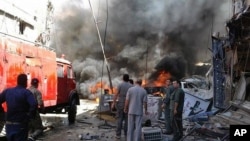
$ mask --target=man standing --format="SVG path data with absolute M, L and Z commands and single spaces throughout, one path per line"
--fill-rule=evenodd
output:
M 129 76 L 128 74 L 124 74 L 123 77 L 123 81 L 122 83 L 118 85 L 117 92 L 114 96 L 112 106 L 111 108 L 114 109 L 116 104 L 117 114 L 117 121 L 116 134 L 116 138 L 119 139 L 120 139 L 121 135 L 121 133 L 123 121 L 125 121 L 124 130 L 124 134 L 126 137 L 127 133 L 127 127 L 128 121 L 127 117 L 127 113 L 124 113 L 125 100 L 126 98 L 127 91 L 132 85 L 129 81 Z M 118 98 L 118 102 L 117 100 Z M 116 103 L 117 101 L 117 105 Z
M 168 79 L 166 81 L 166 87 L 164 89 L 164 95 L 165 93 L 163 100 L 162 108 L 164 109 L 165 118 L 165 122 L 166 134 L 172 134 L 173 130 L 172 129 L 172 124 L 170 118 L 170 97 L 174 90 L 174 88 L 171 83 L 171 81 L 172 80 Z
M 10 141 L 26 141 L 28 138 L 28 124 L 31 119 L 34 119 L 36 110 L 37 110 L 37 103 L 33 95 L 30 91 L 26 89 L 27 85 L 27 75 L 25 74 L 19 74 L 17 78 L 17 86 L 15 87 L 5 89 L 0 96 L 0 104 L 4 103 L 5 101 L 7 105 L 6 120 L 6 130 L 7 140 Z
M 37 137 L 43 133 L 43 126 L 39 111 L 37 110 L 35 119 L 31 120 L 30 125 L 29 123 L 29 128 L 30 132 L 29 141 L 33 141 L 37 139 Z M 44 105 L 41 92 L 38 90 L 39 80 L 37 78 L 33 78 L 31 81 L 31 87 L 30 85 L 29 89 L 33 94 L 37 102 L 40 109 L 42 110 L 44 109 Z
M 172 122 L 173 132 L 173 140 L 171 141 L 178 141 L 182 138 L 183 134 L 182 116 L 183 111 L 184 99 L 185 95 L 183 90 L 182 90 L 180 81 L 176 80 L 174 82 L 173 80 L 174 91 L 171 95 L 170 102 L 170 118 Z
M 147 93 L 145 89 L 141 87 L 142 81 L 140 78 L 138 81 L 137 79 L 135 86 L 130 88 L 129 89 L 127 93 L 126 99 L 124 112 L 127 113 L 128 113 L 128 126 L 127 141 L 140 141 L 141 139 L 141 131 L 143 112 L 143 104 L 144 106 L 144 110 L 146 115 L 147 113 Z

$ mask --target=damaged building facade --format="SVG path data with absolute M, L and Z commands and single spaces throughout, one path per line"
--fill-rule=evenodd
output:
M 233 111 L 236 112 L 240 112 L 235 109 L 241 110 L 247 114 L 239 113 L 239 117 L 242 117 L 242 122 L 239 118 L 234 120 L 242 124 L 249 124 L 250 120 L 245 122 L 243 119 L 244 116 L 248 116 L 250 112 L 250 101 L 250 60 L 249 56 L 250 50 L 250 5 L 250 1 L 240 0 L 239 1 L 235 1 L 234 8 L 235 13 L 231 19 L 226 23 L 226 27 L 228 32 L 228 37 L 212 37 L 213 63 L 213 78 L 214 86 L 213 84 L 214 94 L 214 106 L 218 108 L 223 109 L 231 107 L 235 107 Z M 233 116 L 229 119 L 234 119 Z
M 223 36 L 223 37 L 218 34 L 212 36 L 212 62 L 213 66 L 212 70 L 213 94 L 213 106 L 219 110 L 219 112 L 210 118 L 211 122 L 215 125 L 212 130 L 220 132 L 220 131 L 216 129 L 229 129 L 231 125 L 250 125 L 250 0 L 233 0 L 233 16 L 226 23 L 227 36 Z
M 189 119 L 189 121 L 196 122 L 202 120 L 207 120 L 202 125 L 196 126 L 192 126 L 192 129 L 200 129 L 198 130 L 192 130 L 183 137 L 185 138 L 190 135 L 194 131 L 199 131 L 199 133 L 208 135 L 209 134 L 214 138 L 222 140 L 230 140 L 230 135 L 229 131 L 231 125 L 250 125 L 250 0 L 232 0 L 233 16 L 226 22 L 225 27 L 227 34 L 222 36 L 218 33 L 213 34 L 212 39 L 211 51 L 212 53 L 212 66 L 207 73 L 206 76 L 211 84 L 209 90 L 205 90 L 197 89 L 192 91 L 188 88 L 184 90 L 186 96 L 191 94 L 192 96 L 199 97 L 201 92 L 208 98 L 204 100 L 204 96 L 200 98 L 203 104 L 209 100 L 213 103 L 209 106 L 206 105 L 207 109 L 195 115 L 188 117 L 184 115 L 184 127 L 188 128 L 185 122 L 185 119 Z M 185 97 L 185 105 L 187 101 L 187 97 Z

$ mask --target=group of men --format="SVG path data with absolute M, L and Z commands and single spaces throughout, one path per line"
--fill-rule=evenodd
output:
M 117 117 L 116 138 L 121 139 L 122 129 L 124 129 L 124 134 L 127 141 L 141 141 L 141 136 L 142 120 L 143 114 L 148 115 L 147 106 L 147 94 L 146 90 L 142 86 L 142 80 L 140 79 L 136 80 L 135 85 L 132 85 L 129 81 L 129 75 L 124 73 L 123 78 L 123 82 L 117 86 L 117 92 L 114 96 L 113 102 L 111 108 L 116 108 L 117 112 Z M 182 116 L 184 101 L 184 91 L 180 88 L 181 84 L 179 80 L 174 80 L 171 84 L 171 80 L 166 80 L 166 86 L 164 90 L 165 95 L 164 95 L 162 108 L 164 108 L 165 114 L 165 120 L 166 134 L 173 134 L 173 141 L 177 141 L 181 139 L 183 135 Z M 143 111 L 143 106 L 144 108 L 144 114 Z
M 38 111 L 38 107 L 44 108 L 41 92 L 38 89 L 39 80 L 36 78 L 31 79 L 31 86 L 27 90 L 27 85 L 28 79 L 26 74 L 19 74 L 17 78 L 17 86 L 10 88 L 5 89 L 0 95 L 0 104 L 6 102 L 8 109 L 5 116 L 6 131 L 7 139 L 9 141 L 19 141 L 35 140 L 36 137 L 42 134 L 43 130 L 42 120 Z M 142 86 L 142 79 L 135 80 L 135 84 L 132 84 L 129 78 L 129 74 L 124 74 L 122 83 L 118 85 L 117 90 L 118 91 L 114 96 L 113 102 L 110 108 L 116 108 L 117 112 L 117 120 L 116 137 L 117 139 L 121 138 L 122 130 L 124 128 L 124 134 L 128 141 L 137 141 L 141 140 L 141 136 L 142 120 L 143 114 L 148 114 L 147 109 L 147 94 L 146 90 Z M 181 139 L 183 135 L 182 130 L 183 130 L 182 123 L 182 116 L 184 101 L 184 91 L 179 87 L 181 86 L 180 81 L 176 80 L 171 84 L 171 80 L 166 80 L 166 87 L 164 91 L 165 95 L 164 96 L 162 108 L 164 108 L 165 113 L 166 125 L 166 134 L 173 134 L 173 141 L 177 141 Z M 1 112 L 1 106 L 0 109 Z
M 182 115 L 183 111 L 184 101 L 184 96 L 185 98 L 184 92 L 181 88 L 181 84 L 179 80 L 174 80 L 171 84 L 171 80 L 169 78 L 166 82 L 166 86 L 164 90 L 164 95 L 162 107 L 164 110 L 165 116 L 165 120 L 166 134 L 173 134 L 173 138 L 172 141 L 177 141 L 181 139 L 183 135 Z
M 28 82 L 28 78 L 26 74 L 19 74 L 17 77 L 17 85 L 13 87 L 5 89 L 0 95 L 0 107 L 2 108 L 2 103 L 6 102 L 7 109 L 4 120 L 5 124 L 6 136 L 8 141 L 31 141 L 35 140 L 36 137 L 42 134 L 43 130 L 42 120 L 38 111 L 38 107 L 43 108 L 44 108 L 41 92 L 38 89 L 39 81 L 36 77 L 31 80 L 31 85 L 27 90 Z M 2 114 L 4 111 L 2 110 Z
M 116 134 L 116 138 L 120 140 L 122 132 L 122 126 L 124 130 L 124 134 L 127 138 L 127 141 L 139 141 L 141 138 L 142 117 L 143 115 L 143 105 L 144 107 L 144 113 L 147 114 L 147 93 L 145 89 L 141 86 L 142 84 L 142 80 L 140 79 L 136 80 L 134 86 L 131 82 L 128 74 L 124 74 L 123 77 L 123 82 L 117 86 L 117 92 L 114 96 L 113 102 L 112 104 L 112 108 L 116 107 L 117 111 L 117 123 Z M 123 122 L 124 120 L 124 124 L 123 126 Z

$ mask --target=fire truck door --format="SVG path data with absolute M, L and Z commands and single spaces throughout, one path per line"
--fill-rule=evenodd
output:
M 67 102 L 68 98 L 67 85 L 67 73 L 66 69 L 67 70 L 65 65 L 61 64 L 57 64 L 57 71 L 58 83 L 57 81 L 58 86 L 56 87 L 58 87 L 58 91 L 57 98 L 58 103 L 63 103 Z

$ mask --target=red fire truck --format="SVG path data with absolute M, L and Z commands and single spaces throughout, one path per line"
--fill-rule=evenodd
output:
M 42 93 L 42 97 L 44 101 L 45 109 L 45 113 L 61 113 L 63 112 L 68 114 L 68 119 L 69 123 L 74 123 L 75 121 L 77 111 L 77 107 L 80 103 L 79 100 L 79 96 L 75 87 L 76 87 L 73 70 L 72 69 L 71 63 L 62 56 L 62 58 L 57 58 L 55 51 L 47 47 L 37 45 L 37 44 L 9 36 L 0 34 L 0 39 L 0 91 L 2 91 L 6 88 L 16 86 L 16 79 L 18 74 L 23 73 L 28 74 L 28 85 L 30 85 L 31 79 L 35 77 L 39 79 L 40 83 L 38 88 Z M 6 111 L 6 107 L 3 103 L 3 106 Z

